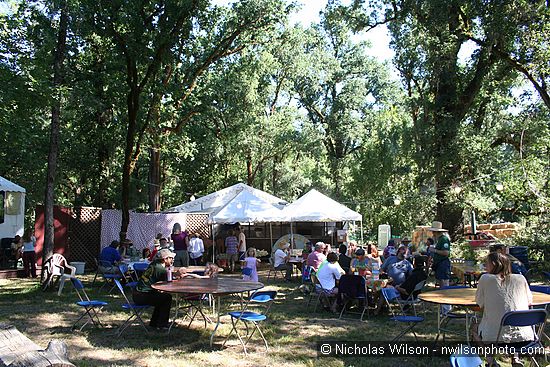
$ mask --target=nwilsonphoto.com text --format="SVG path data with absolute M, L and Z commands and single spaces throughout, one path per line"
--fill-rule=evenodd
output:
M 434 344 L 433 342 L 385 342 L 371 341 L 367 342 L 347 341 L 319 341 L 317 344 L 317 353 L 319 357 L 359 357 L 363 356 L 394 357 L 403 357 L 407 356 L 416 357 L 450 356 L 451 355 L 471 355 L 476 354 L 483 357 L 490 355 L 510 355 L 516 353 L 523 355 L 538 356 L 545 356 L 545 347 L 517 348 L 508 345 L 488 344 L 481 346 L 473 345 L 469 345 L 465 342 L 450 342 Z

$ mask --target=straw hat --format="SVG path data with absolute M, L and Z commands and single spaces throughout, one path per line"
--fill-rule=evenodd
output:
M 176 255 L 176 254 L 172 252 L 168 249 L 163 249 L 159 251 L 158 256 L 159 258 L 164 259 L 170 257 L 174 258 Z
M 432 232 L 447 232 L 448 230 L 442 228 L 442 222 L 438 221 L 433 221 L 432 225 L 428 230 Z

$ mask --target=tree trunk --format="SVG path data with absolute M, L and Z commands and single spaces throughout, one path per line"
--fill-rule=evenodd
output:
M 252 157 L 250 152 L 249 151 L 246 158 L 247 178 L 247 185 L 252 186 L 253 186 L 254 177 L 253 173 L 252 164 Z
M 54 71 L 52 87 L 54 96 L 52 103 L 51 114 L 50 143 L 47 166 L 47 171 L 44 208 L 44 223 L 45 227 L 44 232 L 43 262 L 52 256 L 54 247 L 54 194 L 57 163 L 59 148 L 60 120 L 62 94 L 60 88 L 63 83 L 63 66 L 65 54 L 68 21 L 67 6 L 66 1 L 60 2 L 60 20 L 53 67 Z
M 130 176 L 133 170 L 134 164 L 133 158 L 134 150 L 134 145 L 137 121 L 137 113 L 139 109 L 139 92 L 134 84 L 131 88 L 127 99 L 128 109 L 128 125 L 123 169 L 122 186 L 122 219 L 120 235 L 121 241 L 125 239 L 130 221 L 129 193 L 130 195 Z
M 160 211 L 161 204 L 160 200 L 161 194 L 161 184 L 160 151 L 158 148 L 150 148 L 149 173 L 149 182 L 148 186 L 149 206 L 149 211 L 154 212 Z

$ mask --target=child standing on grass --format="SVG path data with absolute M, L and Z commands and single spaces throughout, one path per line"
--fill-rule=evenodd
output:
M 251 281 L 258 282 L 257 263 L 261 263 L 261 260 L 256 258 L 256 249 L 251 247 L 247 250 L 246 255 L 246 256 L 243 261 L 243 269 L 246 268 L 252 269 L 250 275 L 247 275 L 243 274 L 243 280 L 247 281 Z

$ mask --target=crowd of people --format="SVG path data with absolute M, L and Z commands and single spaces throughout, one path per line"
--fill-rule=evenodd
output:
M 447 231 L 440 222 L 435 221 L 429 229 L 434 235 L 425 241 L 424 251 L 420 251 L 405 237 L 398 243 L 391 239 L 381 255 L 375 244 L 371 243 L 359 248 L 354 242 L 340 245 L 336 251 L 323 242 L 306 242 L 302 254 L 303 264 L 301 269 L 315 274 L 319 289 L 329 295 L 338 295 L 338 282 L 344 274 L 363 276 L 368 279 L 384 279 L 383 287 L 392 288 L 396 295 L 406 299 L 414 293 L 417 285 L 427 279 L 431 270 L 439 287 L 448 286 L 451 275 L 451 242 Z M 192 274 L 185 269 L 190 265 L 201 265 L 205 249 L 200 234 L 189 234 L 176 223 L 170 237 L 171 241 L 159 234 L 152 249 L 145 249 L 142 255 L 152 261 L 134 289 L 133 298 L 137 304 L 147 304 L 155 307 L 150 323 L 152 327 L 164 329 L 168 327 L 168 319 L 172 300 L 170 294 L 156 292 L 150 285 L 167 279 L 167 269 L 177 264 L 181 268 L 172 274 L 175 279 L 188 276 L 209 278 L 217 275 L 218 267 L 207 262 L 204 275 Z M 522 263 L 506 253 L 503 245 L 492 246 L 485 263 L 486 272 L 479 280 L 476 297 L 476 301 L 483 313 L 480 324 L 475 326 L 475 339 L 479 342 L 495 341 L 502 316 L 509 311 L 528 309 L 533 299 L 527 282 L 521 271 Z M 236 264 L 240 263 L 243 281 L 258 281 L 258 260 L 256 248 L 246 248 L 246 237 L 239 225 L 229 229 L 225 238 L 223 250 L 227 255 L 229 271 L 234 271 Z M 110 263 L 113 268 L 104 270 L 116 271 L 116 264 L 126 257 L 137 256 L 131 241 L 113 242 L 101 252 L 101 260 Z M 273 269 L 284 272 L 286 281 L 291 281 L 293 266 L 290 261 L 291 255 L 290 244 L 283 241 L 277 245 L 271 257 Z M 533 339 L 531 328 L 507 328 L 502 337 L 506 343 Z M 373 297 L 369 300 L 376 308 L 375 313 L 382 310 L 383 297 Z M 330 310 L 337 312 L 336 296 L 333 302 L 325 305 Z M 499 366 L 490 356 L 488 360 L 490 366 Z M 515 355 L 514 366 L 521 366 L 521 361 Z M 26 244 L 30 242 L 27 234 L 21 241 Z M 33 271 L 29 265 L 29 274 Z

